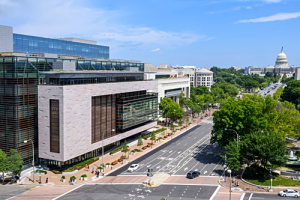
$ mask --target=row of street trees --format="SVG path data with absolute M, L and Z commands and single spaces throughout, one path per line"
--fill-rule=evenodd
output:
M 12 172 L 13 175 L 19 175 L 21 171 L 23 163 L 23 161 L 21 157 L 16 149 L 11 149 L 10 151 L 10 155 L 8 158 L 5 152 L 3 152 L 0 148 L 0 172 L 2 172 L 2 180 L 4 183 L 4 173 L 11 172 Z
M 286 143 L 284 137 L 289 136 L 300 138 L 300 114 L 292 103 L 286 102 L 280 103 L 269 95 L 265 99 L 261 96 L 251 95 L 244 95 L 243 99 L 229 98 L 224 102 L 219 111 L 214 111 L 214 124 L 212 134 L 211 143 L 218 143 L 220 147 L 224 147 L 228 151 L 227 156 L 227 161 L 233 170 L 238 170 L 243 162 L 255 161 L 260 163 L 265 169 L 267 164 L 270 164 L 273 168 L 284 165 L 286 161 Z M 236 130 L 240 137 L 237 148 L 236 132 L 227 129 L 231 129 Z

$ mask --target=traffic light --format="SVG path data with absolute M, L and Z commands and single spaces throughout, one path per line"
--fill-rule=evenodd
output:
M 148 168 L 148 172 L 153 172 L 153 169 L 152 168 Z

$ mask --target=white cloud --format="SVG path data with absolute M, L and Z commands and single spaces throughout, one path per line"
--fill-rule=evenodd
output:
M 126 47 L 132 49 L 143 49 L 152 48 L 157 44 L 167 46 L 185 45 L 193 43 L 199 40 L 205 40 L 206 36 L 185 32 L 175 32 L 157 29 L 153 27 L 141 26 L 136 26 L 128 24 L 123 24 L 119 22 L 129 14 L 123 10 L 111 10 L 93 7 L 87 7 L 84 0 L 53 0 L 49 1 L 33 0 L 0 0 L 0 24 L 14 26 L 14 32 L 19 33 L 47 37 L 75 37 L 94 40 L 97 40 L 99 44 L 108 45 L 112 48 Z M 3 12 L 8 9 L 10 12 Z M 23 13 L 26 9 L 26 14 Z
M 270 16 L 258 18 L 245 20 L 240 20 L 235 23 L 250 23 L 265 22 L 276 21 L 280 21 L 296 18 L 300 17 L 300 12 L 295 12 L 293 13 L 280 13 Z
M 150 51 L 152 52 L 156 52 L 163 53 L 163 52 L 160 48 L 156 48 L 156 49 Z
M 275 3 L 280 3 L 282 1 L 280 0 L 265 0 L 264 2 L 268 4 Z

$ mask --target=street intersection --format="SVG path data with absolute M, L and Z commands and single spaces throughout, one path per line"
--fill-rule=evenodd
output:
M 207 120 L 189 130 L 154 150 L 130 163 L 129 163 L 118 170 L 110 174 L 110 176 L 123 176 L 146 175 L 149 168 L 153 168 L 153 173 L 163 172 L 177 176 L 185 176 L 188 171 L 193 170 L 200 171 L 201 176 L 212 176 L 221 174 L 222 170 L 222 159 L 220 155 L 225 152 L 219 148 L 217 144 L 210 144 L 210 139 L 212 127 L 212 118 Z M 139 168 L 134 172 L 127 172 L 128 167 L 132 164 L 139 164 Z

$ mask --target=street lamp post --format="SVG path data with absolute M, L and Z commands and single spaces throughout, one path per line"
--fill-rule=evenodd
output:
M 230 195 L 229 200 L 231 200 L 231 171 L 232 170 L 228 169 L 227 172 L 228 173 L 230 174 Z
M 103 174 L 104 172 L 104 145 L 103 147 L 104 133 L 109 130 L 105 130 L 103 133 L 102 142 L 102 160 Z M 111 130 L 112 132 L 116 130 L 114 129 Z
M 231 129 L 224 128 L 226 129 L 224 130 L 229 130 L 234 131 L 237 135 L 237 149 L 238 147 L 238 143 L 239 139 L 238 141 L 239 135 L 235 130 Z
M 31 141 L 32 145 L 33 155 L 32 165 L 33 169 L 33 184 L 35 182 L 34 179 L 35 181 L 34 176 L 34 172 L 35 174 L 34 169 L 34 144 L 32 140 L 30 139 L 28 140 L 24 140 L 24 143 L 28 143 L 26 142 Z

